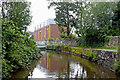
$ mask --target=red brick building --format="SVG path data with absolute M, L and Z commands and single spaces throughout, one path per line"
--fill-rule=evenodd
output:
M 59 36 L 60 32 L 58 28 L 58 25 L 54 24 L 50 24 L 34 31 L 34 40 L 36 41 L 40 41 L 49 40 L 51 38 L 60 38 L 60 34 Z

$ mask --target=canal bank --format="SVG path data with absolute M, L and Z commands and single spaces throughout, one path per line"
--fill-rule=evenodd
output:
M 46 80 L 46 77 L 49 80 L 55 80 L 57 78 L 67 78 L 65 79 L 71 78 L 73 79 L 74 77 L 74 80 L 82 78 L 93 79 L 120 79 L 120 77 L 116 75 L 115 74 L 115 73 L 103 67 L 102 66 L 88 60 L 77 56 L 74 56 L 74 55 L 63 52 L 54 51 L 48 50 L 44 51 L 41 51 L 41 53 L 43 56 L 39 59 L 34 62 L 31 66 L 34 66 L 29 69 L 30 70 L 25 70 L 19 71 L 13 74 L 12 78 L 11 80 L 18 78 L 17 79 L 21 78 L 20 79 L 26 78 L 26 80 L 28 80 L 29 77 L 29 80 L 37 79 L 38 80 Z
M 119 75 L 120 74 L 119 71 L 120 73 L 119 66 L 120 68 L 119 63 L 119 61 L 117 64 L 118 55 L 117 50 L 103 49 L 98 49 L 84 48 L 73 47 L 58 45 L 47 45 L 47 49 L 49 50 L 53 50 L 58 51 L 65 52 L 75 55 L 83 57 L 91 61 L 98 63 L 98 64 L 103 66 Z

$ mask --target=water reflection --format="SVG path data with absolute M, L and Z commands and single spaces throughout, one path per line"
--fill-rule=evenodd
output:
M 38 62 L 37 66 L 36 67 L 33 71 L 33 75 L 32 76 L 28 76 L 30 79 L 30 77 L 33 78 L 116 78 L 117 76 L 112 72 L 108 70 L 107 69 L 100 66 L 85 59 L 71 55 L 70 56 L 67 52 L 66 54 L 59 52 L 49 51 L 45 52 L 46 51 L 42 52 L 43 56 L 41 58 Z
M 58 52 L 52 51 L 43 51 L 41 52 L 43 55 L 39 60 L 34 62 L 31 66 L 30 70 L 23 70 L 13 74 L 12 78 L 32 78 L 30 79 L 37 78 L 52 78 L 52 80 L 56 78 L 68 78 L 66 79 L 71 78 L 116 78 L 120 79 L 120 77 L 115 75 L 116 74 L 107 69 L 101 66 L 87 60 L 73 55 L 71 55 L 67 53 Z

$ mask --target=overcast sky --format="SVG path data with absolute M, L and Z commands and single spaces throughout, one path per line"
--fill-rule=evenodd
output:
M 48 8 L 48 1 L 46 0 L 29 0 L 27 1 L 31 2 L 31 15 L 33 16 L 32 21 L 30 25 L 29 27 L 28 25 L 28 30 L 30 31 L 34 31 L 35 27 L 38 25 L 39 25 L 44 22 L 49 18 L 50 18 L 54 19 L 55 17 L 55 12 L 53 8 L 49 9 Z

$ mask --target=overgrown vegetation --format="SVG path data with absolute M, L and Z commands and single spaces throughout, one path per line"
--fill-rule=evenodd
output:
M 47 45 L 47 49 L 60 50 L 67 51 L 79 54 L 79 55 L 83 55 L 87 56 L 91 53 L 92 49 L 91 48 L 87 49 L 88 48 L 84 49 L 84 48 L 73 47 L 61 45 Z
M 37 48 L 36 44 L 33 40 L 32 38 L 29 38 L 29 34 L 26 32 L 24 36 L 24 33 L 20 31 L 21 28 L 15 26 L 12 21 L 3 21 L 2 28 L 2 54 L 3 52 L 2 59 L 2 64 L 3 62 L 2 66 L 3 70 L 2 71 L 2 78 L 9 78 L 11 73 L 16 71 L 18 69 L 23 68 L 27 68 L 25 67 L 31 64 L 31 62 L 35 59 L 37 59 L 37 55 L 39 52 L 38 48 Z
M 89 59 L 91 59 L 96 60 L 97 58 L 97 54 L 99 54 L 93 51 L 90 51 L 92 52 L 88 55 Z
M 9 1 L 2 2 L 2 18 L 4 19 L 13 21 L 16 25 L 18 27 L 22 27 L 25 33 L 27 29 L 27 27 L 31 22 L 32 16 L 30 14 L 30 7 L 31 3 L 24 0 L 20 2 L 7 2 Z
M 28 68 L 32 61 L 36 59 L 37 59 L 37 55 L 40 53 L 36 45 L 36 44 L 32 38 L 30 38 L 29 33 L 26 32 L 27 27 L 30 23 L 31 22 L 30 9 L 30 4 L 27 2 L 2 2 L 2 78 L 5 79 L 9 79 L 11 77 L 11 73 L 12 73 L 20 69 L 27 68 Z
M 119 61 L 115 61 L 115 66 L 116 72 L 120 72 L 120 62 Z
M 91 60 L 96 61 L 97 59 L 97 55 L 99 54 L 95 51 L 94 51 L 90 48 L 83 48 L 73 47 L 61 45 L 46 45 L 47 47 L 47 49 L 56 50 L 62 51 L 61 50 L 75 53 L 81 55 L 83 55 L 87 57 Z
M 0 18 L 0 52 L 2 52 L 2 20 Z
M 61 50 L 75 53 L 81 55 L 83 55 L 87 57 L 91 60 L 93 61 L 97 61 L 98 57 L 97 59 L 98 55 L 99 54 L 95 51 L 94 51 L 90 48 L 85 48 L 73 47 L 61 45 L 46 45 L 47 47 L 47 49 L 56 50 L 60 50 L 61 52 Z M 114 62 L 116 63 L 114 64 L 115 66 L 114 67 L 116 71 L 116 72 L 120 72 L 120 62 L 118 60 Z M 102 58 L 102 57 L 101 56 L 101 58 Z
M 53 6 L 55 7 L 56 15 L 55 22 L 59 25 L 61 33 L 61 38 L 73 38 L 70 35 L 73 33 L 72 29 L 74 29 L 74 31 L 78 37 L 78 41 L 77 41 L 79 46 L 98 47 L 100 47 L 105 46 L 109 39 L 108 36 L 119 36 L 120 34 L 120 30 L 119 26 L 120 20 L 119 14 L 120 10 L 120 2 L 86 2 L 73 2 L 70 0 L 68 0 L 72 2 L 67 2 L 66 2 L 58 0 L 60 2 L 56 2 L 53 0 L 49 6 L 49 8 Z M 66 30 L 64 30 L 63 26 L 66 27 Z

